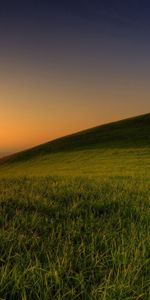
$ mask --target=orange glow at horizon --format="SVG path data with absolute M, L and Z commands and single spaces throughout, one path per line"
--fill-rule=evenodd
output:
M 19 73 L 16 69 L 14 73 L 0 73 L 0 89 L 1 93 L 0 104 L 0 152 L 14 152 L 40 144 L 64 135 L 105 123 L 132 116 L 148 112 L 147 110 L 150 93 L 145 83 L 139 85 L 138 81 L 132 82 L 128 81 L 124 83 L 109 81 L 102 78 L 96 83 L 91 81 L 83 82 L 82 78 L 73 78 L 68 79 L 66 75 L 60 80 L 47 74 L 40 78 L 35 74 L 29 74 Z M 140 102 L 145 99 L 141 110 Z

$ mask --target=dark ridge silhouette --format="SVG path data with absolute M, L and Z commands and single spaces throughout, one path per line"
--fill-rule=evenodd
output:
M 0 159 L 0 165 L 20 161 L 25 161 L 33 158 L 36 156 L 41 156 L 47 154 L 55 153 L 60 152 L 67 152 L 71 151 L 87 149 L 96 148 L 123 148 L 145 147 L 150 146 L 150 113 L 147 114 L 107 124 L 102 125 L 66 136 L 35 147 Z

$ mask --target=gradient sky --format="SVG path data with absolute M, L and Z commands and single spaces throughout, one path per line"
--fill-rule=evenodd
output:
M 116 1 L 108 0 L 54 1 L 27 1 L 10 1 L 4 0 L 0 7 L 0 153 L 13 152 L 47 141 L 57 137 L 107 122 L 149 112 L 150 108 L 150 2 L 145 0 L 137 1 L 132 0 Z

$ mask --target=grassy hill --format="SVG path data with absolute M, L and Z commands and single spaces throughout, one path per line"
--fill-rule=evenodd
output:
M 0 176 L 9 175 L 88 175 L 101 175 L 108 174 L 121 175 L 122 173 L 128 175 L 143 172 L 148 174 L 150 170 L 150 114 L 144 115 L 112 123 L 100 126 L 63 137 L 39 146 L 33 148 L 2 159 L 0 159 Z
M 150 114 L 100 126 L 65 137 L 2 159 L 0 161 L 0 299 L 15 300 L 129 300 L 150 300 L 150 294 L 150 165 Z

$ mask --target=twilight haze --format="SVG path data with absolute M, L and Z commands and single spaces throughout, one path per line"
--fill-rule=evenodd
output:
M 9 1 L 1 2 L 0 13 L 0 126 L 0 153 L 15 152 L 55 138 L 64 135 L 100 124 L 132 116 L 150 112 L 150 1 L 127 0 L 123 1 L 97 0 L 65 1 L 67 0 L 44 1 Z

